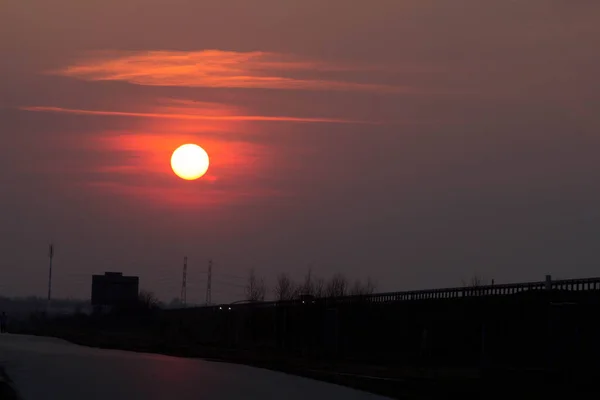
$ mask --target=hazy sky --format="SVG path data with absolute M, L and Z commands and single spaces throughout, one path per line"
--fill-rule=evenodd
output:
M 380 291 L 455 286 L 474 274 L 500 282 L 542 280 L 545 274 L 566 278 L 600 276 L 600 5 L 599 1 L 535 0 L 252 0 L 6 0 L 0 7 L 0 186 L 0 295 L 46 294 L 48 241 L 55 241 L 54 296 L 89 298 L 92 273 L 114 270 L 141 276 L 141 286 L 168 300 L 179 295 L 183 255 L 189 256 L 188 300 L 199 303 L 204 297 L 207 258 L 215 262 L 214 301 L 230 301 L 242 298 L 244 278 L 251 267 L 271 281 L 279 271 L 300 278 L 312 264 L 313 273 L 325 277 L 340 271 L 352 279 L 373 277 Z M 192 183 L 173 175 L 169 163 L 172 150 L 189 141 L 204 146 L 212 160 L 207 176 Z

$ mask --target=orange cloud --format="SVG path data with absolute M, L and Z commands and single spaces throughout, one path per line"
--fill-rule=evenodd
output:
M 349 66 L 302 59 L 283 54 L 267 52 L 243 52 L 212 50 L 196 51 L 146 51 L 124 52 L 100 52 L 65 68 L 52 72 L 59 75 L 92 81 L 123 81 L 139 85 L 228 88 L 253 88 L 311 90 L 371 91 L 382 92 L 407 92 L 406 88 L 385 85 L 353 82 L 345 80 L 304 78 L 299 75 L 328 72 L 357 71 L 378 69 L 371 66 Z
M 27 111 L 50 112 L 86 115 L 149 118 L 191 120 L 220 121 L 254 121 L 277 122 L 323 123 L 366 123 L 373 124 L 374 122 L 348 120 L 343 119 L 329 118 L 296 117 L 286 116 L 262 116 L 254 115 L 200 114 L 198 110 L 192 113 L 181 113 L 171 108 L 166 112 L 137 112 L 77 109 L 47 106 L 29 106 L 19 108 Z

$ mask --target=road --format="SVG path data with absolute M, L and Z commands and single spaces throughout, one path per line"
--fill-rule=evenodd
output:
M 0 338 L 0 364 L 14 382 L 22 400 L 110 400 L 163 399 L 260 400 L 276 399 L 295 400 L 343 399 L 354 400 L 380 400 L 386 398 L 335 385 L 249 366 L 149 354 L 97 349 L 74 345 L 60 339 L 4 334 Z

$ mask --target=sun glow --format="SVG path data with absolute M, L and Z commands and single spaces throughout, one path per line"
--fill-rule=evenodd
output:
M 185 180 L 195 180 L 203 176 L 207 172 L 209 165 L 209 157 L 206 151 L 196 144 L 184 144 L 174 151 L 171 158 L 171 167 L 176 175 Z

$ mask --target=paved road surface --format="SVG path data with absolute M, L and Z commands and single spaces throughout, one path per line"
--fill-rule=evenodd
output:
M 335 385 L 248 366 L 148 354 L 90 348 L 74 345 L 59 339 L 3 334 L 0 338 L 0 363 L 14 382 L 23 400 L 151 400 L 155 399 L 198 400 L 202 399 L 219 400 L 267 400 L 271 399 L 298 400 L 340 399 L 349 400 L 380 400 L 385 398 Z

